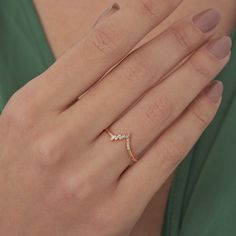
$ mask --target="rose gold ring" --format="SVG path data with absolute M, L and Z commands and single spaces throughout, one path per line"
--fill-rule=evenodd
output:
M 119 134 L 117 135 L 113 133 L 107 128 L 106 131 L 107 133 L 110 137 L 110 141 L 114 142 L 115 141 L 120 141 L 125 140 L 126 144 L 126 148 L 128 153 L 130 157 L 133 162 L 137 162 L 138 160 L 133 153 L 131 147 L 131 143 L 130 136 L 131 138 L 130 134 Z

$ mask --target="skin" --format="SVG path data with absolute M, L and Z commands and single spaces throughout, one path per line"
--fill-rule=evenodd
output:
M 112 5 L 115 1 L 109 0 L 102 0 L 98 1 L 92 0 L 71 0 L 69 5 L 67 0 L 33 0 L 38 11 L 43 26 L 55 56 L 58 57 L 73 44 L 79 40 L 85 35 L 101 13 L 108 7 Z M 222 17 L 220 25 L 216 28 L 216 34 L 219 35 L 229 34 L 234 27 L 236 22 L 236 5 L 235 0 L 184 0 L 175 12 L 172 13 L 162 24 L 155 28 L 152 32 L 147 34 L 144 39 L 139 42 L 138 47 L 149 40 L 171 25 L 175 21 L 185 15 L 189 14 L 209 8 L 214 8 L 220 11 Z M 121 0 L 120 2 L 125 2 L 125 0 Z
M 0 207 L 2 218 L 0 225 L 0 235 L 40 235 L 102 235 L 117 236 L 130 235 L 147 206 L 158 191 L 166 193 L 165 187 L 160 191 L 161 187 L 188 152 L 214 117 L 221 102 L 213 103 L 204 93 L 200 93 L 223 68 L 229 59 L 230 54 L 219 60 L 208 52 L 206 45 L 197 50 L 191 58 L 159 85 L 153 84 L 160 80 L 183 59 L 207 41 L 212 35 L 214 31 L 204 34 L 193 27 L 191 15 L 171 26 L 180 35 L 184 29 L 190 40 L 188 45 L 178 40 L 172 30 L 168 30 L 145 46 L 134 52 L 93 88 L 83 95 L 111 67 L 127 54 L 148 32 L 159 24 L 177 6 L 172 2 L 161 1 L 153 3 L 155 9 L 162 9 L 153 15 L 144 9 L 138 0 L 133 0 L 117 12 L 101 21 L 94 27 L 88 29 L 88 33 L 59 59 L 49 70 L 33 80 L 11 97 L 0 118 L 0 162 L 0 175 L 1 193 Z M 143 156 L 135 165 L 130 166 L 130 160 L 122 142 L 111 144 L 104 129 L 110 126 L 115 133 L 132 131 L 135 138 L 132 144 L 136 153 Z M 162 50 L 175 52 L 169 61 L 161 65 L 162 58 L 151 52 Z M 147 89 L 151 89 L 138 104 L 134 103 Z M 177 83 L 180 87 L 175 97 L 172 92 Z M 187 78 L 191 78 L 193 86 L 189 90 Z M 114 31 L 109 31 L 109 25 L 115 26 Z M 136 104 L 133 108 L 126 110 L 131 104 Z M 123 31 L 124 21 L 128 30 Z M 139 29 L 134 32 L 135 25 L 139 25 Z M 161 64 L 157 72 L 155 67 Z M 148 145 L 155 140 L 153 146 Z M 180 113 L 188 106 L 183 114 Z M 133 29 L 131 37 L 129 31 Z M 147 60 L 149 64 L 142 64 Z M 119 116 L 125 112 L 124 116 Z
M 104 0 L 100 1 L 88 0 L 83 0 L 79 1 L 75 0 L 70 0 L 70 5 L 67 0 L 34 0 L 35 5 L 39 14 L 40 18 L 49 42 L 56 58 L 58 58 L 64 51 L 83 37 L 94 23 L 99 15 L 109 6 L 114 2 L 111 0 Z M 171 25 L 173 22 L 187 14 L 213 7 L 220 11 L 222 18 L 220 24 L 215 30 L 215 35 L 229 34 L 235 26 L 236 20 L 236 5 L 235 0 L 190 0 L 186 1 L 183 1 L 179 7 L 166 19 L 157 27 L 149 33 L 137 44 L 136 48 L 142 45 L 157 35 Z M 170 186 L 173 178 L 173 173 L 165 182 L 162 187 L 158 190 L 150 201 L 145 210 L 130 234 L 130 236 L 160 235 L 165 208 Z

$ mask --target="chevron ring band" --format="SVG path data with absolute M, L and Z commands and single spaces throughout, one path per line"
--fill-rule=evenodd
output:
M 110 136 L 110 141 L 115 142 L 116 140 L 116 142 L 125 140 L 126 144 L 126 148 L 128 153 L 130 157 L 133 162 L 137 162 L 138 160 L 133 153 L 131 148 L 131 144 L 130 135 L 128 134 L 117 134 L 119 135 L 114 134 L 108 129 L 106 129 L 107 134 Z

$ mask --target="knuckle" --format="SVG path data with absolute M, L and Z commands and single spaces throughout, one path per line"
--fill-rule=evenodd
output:
M 206 128 L 208 125 L 210 121 L 210 118 L 208 112 L 205 111 L 202 106 L 198 104 L 198 105 L 196 104 L 194 108 L 191 111 L 191 113 L 195 121 L 200 124 L 201 128 Z
M 169 166 L 175 166 L 185 157 L 186 153 L 186 147 L 188 144 L 188 140 L 187 140 L 182 137 L 177 137 L 173 140 L 174 139 L 169 139 L 169 140 L 162 144 L 160 153 L 162 154 L 160 155 L 163 161 L 163 163 L 167 164 Z
M 161 3 L 155 0 L 140 0 L 139 3 L 141 11 L 144 14 L 150 18 L 156 20 L 154 19 L 158 19 L 160 20 L 164 17 L 166 16 L 167 12 L 168 12 L 176 7 L 176 5 L 175 1 L 171 0 L 165 0 L 161 2 Z
M 121 73 L 122 73 L 122 77 L 124 77 L 126 82 L 130 83 L 130 82 L 134 83 L 134 85 L 138 84 L 139 85 L 141 80 L 142 84 L 142 86 L 146 86 L 145 87 L 149 85 L 151 81 L 150 81 L 152 77 L 150 65 L 140 58 L 135 58 L 137 59 L 131 59 L 125 66 Z
M 140 2 L 141 10 L 147 15 L 152 18 L 155 18 L 161 14 L 160 11 L 160 10 L 157 6 L 157 1 L 153 0 L 140 0 Z
M 90 179 L 82 176 L 80 176 L 73 174 L 71 174 L 67 176 L 65 178 L 65 175 L 61 181 L 61 191 L 63 199 L 70 200 L 75 199 L 82 203 L 87 200 L 88 200 L 89 197 L 93 196 L 94 188 L 92 181 L 88 180 Z
M 155 101 L 150 104 L 152 105 L 148 105 L 144 114 L 145 114 L 148 122 L 149 123 L 153 126 L 160 125 L 160 123 L 168 121 L 170 119 L 173 109 L 173 105 L 171 101 L 165 96 L 158 96 L 158 98 L 156 97 L 150 100 Z
M 207 64 L 203 63 L 206 62 L 206 61 L 194 58 L 191 58 L 189 62 L 190 62 L 190 64 L 193 69 L 194 73 L 198 75 L 201 79 L 202 78 L 207 81 L 213 77 L 213 75 L 208 66 L 208 68 L 205 66 L 210 63 L 205 63 Z
M 58 164 L 59 162 L 62 158 L 63 153 L 62 148 L 63 145 L 60 145 L 60 144 L 55 136 L 51 137 L 51 135 L 42 135 L 44 136 L 40 137 L 40 140 L 36 142 L 36 155 L 38 160 L 41 165 L 46 166 L 50 166 Z
M 169 32 L 174 41 L 185 51 L 188 52 L 192 51 L 192 49 L 193 47 L 190 39 L 188 33 L 186 33 L 186 31 L 182 26 L 181 28 L 176 26 L 172 26 L 169 28 Z
M 31 128 L 33 126 L 34 122 L 34 116 L 35 110 L 36 108 L 34 103 L 32 100 L 32 94 L 31 97 L 27 96 L 20 91 L 17 91 L 9 100 L 4 111 L 4 112 L 12 124 L 25 129 L 27 128 Z
M 103 25 L 95 30 L 91 37 L 89 39 L 93 49 L 94 49 L 103 55 L 106 55 L 115 50 L 118 49 L 119 39 L 120 39 L 119 34 L 118 34 L 115 29 L 117 28 L 110 26 L 112 25 Z

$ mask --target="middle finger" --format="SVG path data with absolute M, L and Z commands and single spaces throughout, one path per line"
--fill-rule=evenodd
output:
M 199 94 L 207 85 L 223 68 L 229 59 L 231 47 L 231 39 L 228 37 L 222 37 L 211 41 L 196 52 L 179 68 L 164 81 L 159 85 L 150 90 L 136 105 L 119 120 L 112 124 L 110 131 L 115 133 L 120 132 L 132 135 L 131 140 L 131 146 L 134 156 L 138 156 L 138 159 L 143 158 L 143 155 L 160 136 L 168 128 L 184 113 L 186 108 L 194 101 Z M 107 153 L 107 149 L 113 149 L 113 155 L 107 156 L 103 159 L 111 160 L 114 162 L 114 166 L 118 172 L 126 168 L 130 161 L 127 157 L 127 151 L 124 146 L 118 145 L 115 142 L 114 145 L 110 145 L 109 148 L 104 148 Z M 107 146 L 108 138 L 106 132 L 103 132 L 95 142 L 97 147 L 103 147 Z M 207 124 L 208 120 L 201 111 L 201 107 L 198 108 L 194 114 L 203 125 Z
M 212 34 L 214 29 L 219 22 L 220 17 L 217 11 L 210 9 L 194 16 L 188 16 L 182 19 L 173 25 L 163 33 L 139 49 L 135 51 L 116 68 L 103 79 L 98 85 L 92 89 L 80 100 L 68 109 L 63 115 L 63 119 L 68 121 L 64 123 L 71 123 L 71 119 L 80 126 L 74 129 L 83 127 L 89 139 L 94 139 L 107 127 L 111 125 L 124 111 L 137 101 L 138 98 L 146 91 L 151 88 L 166 74 L 178 64 L 184 58 L 203 44 Z

